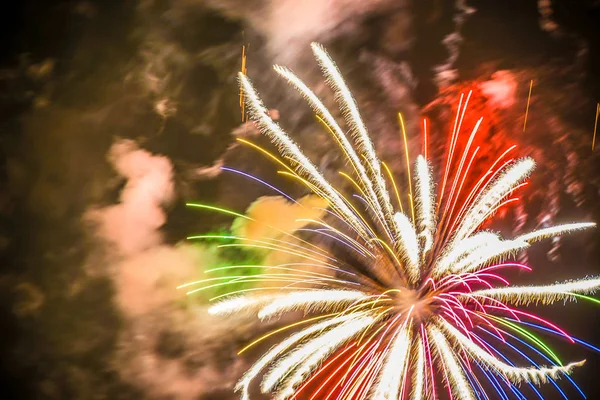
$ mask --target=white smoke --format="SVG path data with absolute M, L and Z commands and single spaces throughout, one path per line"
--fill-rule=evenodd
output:
M 185 354 L 178 358 L 168 359 L 155 352 L 156 344 L 164 331 L 174 330 L 180 334 L 187 353 L 197 348 L 203 348 L 208 343 L 218 346 L 225 334 L 232 331 L 228 321 L 220 323 L 211 320 L 212 330 L 200 329 L 210 318 L 202 306 L 191 307 L 184 292 L 176 289 L 179 284 L 198 279 L 199 273 L 205 266 L 217 264 L 218 258 L 213 249 L 185 244 L 171 246 L 164 243 L 160 228 L 165 224 L 167 217 L 164 207 L 169 205 L 175 198 L 172 164 L 168 158 L 152 154 L 139 148 L 134 141 L 120 140 L 113 145 L 107 158 L 115 170 L 126 182 L 121 192 L 118 204 L 91 210 L 84 217 L 97 225 L 96 235 L 107 245 L 108 254 L 104 257 L 108 265 L 105 272 L 112 275 L 116 289 L 116 301 L 127 321 L 115 361 L 123 378 L 137 385 L 141 384 L 151 393 L 158 396 L 174 396 L 179 399 L 194 399 L 203 393 L 222 387 L 230 387 L 234 380 L 227 375 L 239 375 L 239 363 L 231 365 L 225 372 L 215 370 L 211 363 L 193 373 L 185 370 L 184 363 Z
M 516 100 L 518 81 L 515 75 L 509 71 L 505 70 L 501 70 L 493 73 L 490 80 L 480 83 L 479 86 L 482 92 L 486 97 L 492 106 L 497 108 L 506 109 L 510 108 L 515 104 Z
M 119 253 L 124 257 L 131 257 L 160 244 L 162 240 L 159 229 L 166 221 L 166 217 L 163 207 L 169 204 L 174 198 L 174 186 L 172 180 L 172 165 L 166 157 L 156 156 L 138 148 L 134 141 L 124 140 L 114 144 L 110 151 L 109 160 L 113 167 L 119 175 L 127 180 L 126 184 L 121 192 L 119 204 L 113 205 L 93 212 L 89 215 L 99 223 L 99 232 L 102 237 L 116 246 Z
M 206 267 L 218 265 L 223 261 L 214 247 L 183 244 L 173 246 L 164 244 L 160 229 L 168 219 L 164 209 L 176 198 L 172 164 L 168 158 L 152 154 L 139 148 L 134 141 L 122 140 L 114 143 L 107 158 L 115 170 L 126 181 L 117 204 L 91 210 L 84 217 L 96 223 L 96 235 L 108 245 L 106 272 L 112 275 L 116 289 L 116 301 L 126 319 L 126 327 L 122 334 L 115 362 L 123 379 L 137 385 L 142 384 L 148 392 L 158 396 L 174 396 L 178 399 L 197 399 L 200 395 L 219 390 L 233 394 L 232 387 L 247 366 L 244 361 L 235 355 L 236 348 L 232 343 L 242 337 L 250 338 L 258 323 L 253 317 L 245 321 L 236 316 L 236 321 L 209 316 L 204 305 L 191 303 L 182 290 L 176 290 L 179 285 L 205 277 L 200 274 Z M 262 197 L 248 208 L 247 214 L 261 223 L 248 224 L 246 219 L 236 219 L 231 231 L 248 236 L 274 237 L 284 232 L 291 233 L 307 224 L 298 218 L 321 218 L 327 204 L 313 196 L 305 196 L 295 204 L 279 197 Z M 162 333 L 173 331 L 179 335 L 183 350 L 177 356 L 168 358 L 155 351 Z M 275 251 L 263 253 L 265 265 L 290 262 L 290 254 Z M 203 359 L 203 365 L 191 371 L 186 366 L 190 358 Z M 218 358 L 228 359 L 225 366 L 219 365 Z
M 454 17 L 455 30 L 446 36 L 442 41 L 448 52 L 448 57 L 445 63 L 439 65 L 434 68 L 436 82 L 439 88 L 443 89 L 454 82 L 458 77 L 458 71 L 456 68 L 455 64 L 460 54 L 460 49 L 463 39 L 461 32 L 462 27 L 469 15 L 473 14 L 477 11 L 468 5 L 466 0 L 455 0 L 455 7 L 456 13 Z
M 538 11 L 540 15 L 539 24 L 542 30 L 551 33 L 555 32 L 560 28 L 554 19 L 552 5 L 551 0 L 538 0 L 537 5 Z
M 397 9 L 403 5 L 408 7 L 408 1 L 404 0 L 301 0 L 276 0 L 254 1 L 226 0 L 208 0 L 211 6 L 230 16 L 246 20 L 251 27 L 267 40 L 267 49 L 275 62 L 287 65 L 293 65 L 296 58 L 305 53 L 311 42 L 326 42 L 331 39 L 357 30 L 358 26 L 369 13 L 376 12 L 383 13 L 387 10 Z

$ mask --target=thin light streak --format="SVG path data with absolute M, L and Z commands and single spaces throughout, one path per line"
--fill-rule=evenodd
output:
M 526 128 L 527 121 L 530 105 L 531 96 L 532 92 L 533 84 L 533 80 L 531 80 L 530 83 L 529 91 L 526 109 L 525 115 L 523 128 L 523 132 L 525 132 Z
M 247 48 L 244 44 L 242 47 L 241 66 L 240 72 L 245 75 L 247 74 L 247 65 L 246 67 L 247 60 L 247 56 L 246 52 Z M 245 111 L 245 105 L 244 92 L 240 87 L 240 95 L 239 93 L 240 100 L 241 118 L 242 122 L 246 122 L 247 118 Z M 249 49 L 249 45 L 248 43 L 248 47 Z
M 593 136 L 592 145 L 592 152 L 595 148 L 595 145 L 597 129 L 598 121 L 600 113 L 600 103 L 597 103 L 597 106 L 595 120 Z
M 403 207 L 399 191 L 396 183 L 392 173 L 391 171 L 385 162 L 381 162 L 392 184 L 396 197 L 399 208 L 402 213 L 404 213 Z
M 237 352 L 238 356 L 243 353 L 255 345 L 276 334 L 295 327 L 301 325 L 316 321 L 322 319 L 336 316 L 339 314 L 335 313 L 333 314 L 329 314 L 315 317 L 302 320 L 298 322 L 286 325 L 283 327 L 272 331 L 260 337 L 249 344 Z
M 423 124 L 424 128 L 423 130 L 424 134 L 424 138 L 423 142 L 424 148 L 424 158 L 427 159 L 427 150 L 428 146 L 427 135 L 427 120 L 425 117 L 423 120 Z
M 292 202 L 296 204 L 300 204 L 297 201 L 290 196 L 285 193 L 274 186 L 252 175 L 245 173 L 241 171 L 226 167 L 220 167 L 221 170 L 235 173 L 251 179 L 256 181 L 266 186 L 280 194 Z
M 207 209 L 212 211 L 216 211 L 224 214 L 231 215 L 252 221 L 254 221 L 255 220 L 245 215 L 229 210 L 222 208 L 214 206 L 206 205 L 198 203 L 186 203 L 186 206 L 191 207 L 199 208 L 203 209 Z
M 409 190 L 410 201 L 412 220 L 415 221 L 415 216 L 413 200 L 413 192 L 412 188 L 410 164 L 409 150 L 406 130 L 402 113 L 398 113 L 399 122 L 400 122 L 401 129 L 405 151 L 407 171 Z

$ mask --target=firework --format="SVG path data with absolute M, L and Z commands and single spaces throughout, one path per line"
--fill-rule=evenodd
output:
M 333 244 L 320 247 L 297 233 L 282 232 L 279 238 L 252 239 L 228 236 L 222 238 L 239 240 L 237 246 L 265 248 L 285 252 L 303 261 L 267 267 L 261 273 L 213 278 L 184 285 L 204 285 L 189 292 L 250 281 L 260 285 L 218 296 L 209 313 L 219 315 L 250 311 L 264 321 L 292 311 L 304 311 L 304 318 L 259 338 L 240 352 L 267 338 L 279 337 L 280 342 L 263 355 L 243 376 L 235 388 L 244 400 L 250 399 L 250 388 L 256 379 L 261 391 L 281 400 L 302 396 L 312 399 L 436 399 L 445 385 L 451 398 L 467 399 L 488 398 L 481 380 L 486 379 L 501 395 L 507 389 L 520 394 L 514 383 L 526 382 L 532 385 L 551 381 L 567 375 L 584 361 L 563 365 L 549 347 L 527 330 L 532 327 L 559 335 L 573 342 L 581 342 L 546 320 L 515 308 L 520 304 L 557 302 L 586 297 L 600 286 L 600 279 L 590 278 L 544 286 L 514 287 L 499 273 L 508 268 L 530 271 L 531 267 L 506 260 L 538 240 L 594 226 L 590 223 L 574 223 L 538 230 L 509 240 L 482 228 L 498 209 L 517 200 L 512 195 L 523 185 L 535 165 L 532 159 L 508 160 L 509 148 L 480 176 L 466 179 L 481 147 L 471 148 L 480 120 L 462 149 L 457 141 L 468 100 L 461 98 L 442 177 L 436 191 L 429 160 L 418 155 L 414 168 L 414 185 L 408 176 L 409 197 L 407 210 L 402 210 L 401 186 L 394 182 L 389 168 L 378 158 L 354 100 L 335 64 L 320 45 L 311 46 L 341 109 L 350 132 L 348 136 L 320 99 L 287 68 L 275 67 L 276 71 L 303 95 L 339 146 L 351 173 L 343 173 L 358 193 L 349 197 L 327 180 L 284 130 L 272 120 L 245 74 L 238 75 L 249 115 L 278 148 L 286 162 L 256 145 L 251 145 L 285 168 L 281 173 L 303 184 L 307 189 L 327 202 L 329 218 L 310 220 L 312 228 L 302 230 L 329 240 Z M 518 348 L 523 345 L 545 358 L 549 364 L 540 367 Z M 517 367 L 503 353 L 513 350 L 529 364 Z M 250 217 L 216 207 L 193 204 L 198 207 L 224 212 L 242 218 Z M 387 187 L 393 186 L 396 197 L 393 203 Z

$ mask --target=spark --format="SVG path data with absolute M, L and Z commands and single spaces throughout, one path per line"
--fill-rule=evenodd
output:
M 507 377 L 515 383 L 523 381 L 531 382 L 535 383 L 546 382 L 549 376 L 556 379 L 560 373 L 570 373 L 574 367 L 580 366 L 585 362 L 581 361 L 561 367 L 523 368 L 516 368 L 505 364 L 479 346 L 471 339 L 464 335 L 446 321 L 442 321 L 441 325 L 448 335 L 468 351 L 473 358 L 490 368 Z
M 231 215 L 237 217 L 253 221 L 253 219 L 242 214 L 233 211 L 218 207 L 203 204 L 195 203 L 186 203 L 186 206 L 190 207 L 194 207 L 202 209 L 206 209 L 219 212 L 225 214 Z
M 336 305 L 342 305 L 365 299 L 365 294 L 357 291 L 341 290 L 317 290 L 308 292 L 298 292 L 286 295 L 275 300 L 265 307 L 258 313 L 258 318 L 265 319 L 276 316 L 288 311 L 293 311 L 299 307 L 308 305 L 311 308 L 303 308 L 304 312 L 314 311 L 314 307 L 327 308 L 332 308 Z
M 247 75 L 247 50 L 250 46 L 248 43 L 248 46 L 244 45 L 242 47 L 241 66 L 240 73 Z M 245 107 L 245 103 L 244 92 L 240 87 L 240 95 L 239 93 L 240 100 L 241 118 L 244 123 L 247 119 Z
M 423 338 L 419 338 L 416 343 L 417 351 L 416 350 L 417 357 L 415 366 L 414 370 L 412 394 L 412 400 L 420 400 L 424 389 L 425 369 L 425 351 L 423 342 Z
M 425 157 L 419 156 L 416 163 L 416 175 L 418 199 L 417 204 L 419 218 L 417 222 L 419 230 L 419 234 L 426 241 L 420 254 L 422 259 L 425 255 L 432 247 L 433 241 L 433 235 L 435 230 L 434 211 L 434 205 L 432 201 L 432 189 L 431 174 Z
M 600 103 L 597 103 L 597 106 L 595 120 L 593 136 L 592 145 L 592 152 L 595 148 L 595 144 L 597 129 L 598 121 L 600 113 Z
M 290 372 L 294 371 L 292 376 L 284 384 L 284 388 L 278 393 L 276 398 L 281 398 L 285 399 L 291 397 L 294 393 L 294 386 L 301 382 L 304 376 L 310 372 L 317 366 L 319 362 L 345 343 L 345 342 L 358 334 L 374 322 L 374 318 L 361 314 L 357 315 L 349 315 L 347 320 L 300 346 L 282 359 L 278 361 L 264 378 L 261 387 L 263 393 L 269 393 L 277 384 L 282 382 Z
M 427 137 L 427 120 L 425 117 L 423 120 L 423 129 L 424 137 L 423 141 L 424 153 L 424 158 L 427 159 L 427 150 L 428 146 Z
M 402 213 L 404 212 L 401 199 L 398 188 L 392 173 L 388 166 L 387 166 L 385 162 L 381 162 L 392 183 L 396 197 L 399 208 Z
M 531 80 L 530 83 L 529 91 L 526 109 L 525 115 L 523 128 L 523 132 L 525 132 L 526 128 L 527 120 L 529 111 L 531 96 L 533 85 L 533 80 Z
M 409 194 L 411 210 L 412 220 L 415 221 L 415 214 L 413 200 L 413 193 L 411 180 L 410 165 L 410 161 L 408 145 L 406 130 L 403 117 L 401 113 L 398 113 L 398 115 L 402 133 L 405 152 L 408 179 L 409 189 Z
M 409 352 L 411 341 L 409 326 L 405 323 L 398 331 L 387 354 L 378 383 L 373 395 L 373 399 L 394 399 L 398 398 L 401 387 L 401 381 L 404 376 L 406 369 L 406 362 L 409 358 Z
M 285 169 L 279 173 L 292 178 L 328 203 L 324 219 L 298 220 L 305 225 L 298 231 L 319 237 L 320 246 L 288 233 L 286 240 L 265 237 L 249 239 L 232 235 L 198 235 L 193 237 L 236 241 L 221 246 L 259 249 L 282 252 L 305 261 L 270 266 L 230 266 L 208 269 L 206 273 L 232 273 L 225 277 L 212 277 L 180 286 L 202 286 L 189 292 L 233 285 L 229 294 L 216 296 L 209 313 L 222 316 L 248 312 L 262 320 L 278 318 L 287 313 L 301 310 L 298 320 L 268 332 L 241 349 L 241 353 L 263 341 L 283 336 L 248 369 L 235 388 L 244 400 L 249 400 L 254 380 L 262 392 L 277 400 L 296 398 L 300 392 L 312 399 L 366 400 L 427 399 L 439 398 L 436 386 L 445 382 L 451 399 L 491 399 L 480 379 L 486 378 L 502 398 L 507 399 L 510 393 L 525 398 L 514 385 L 550 383 L 563 393 L 554 380 L 571 373 L 583 360 L 563 365 L 551 347 L 523 326 L 532 326 L 584 345 L 550 322 L 513 306 L 582 299 L 600 303 L 589 295 L 600 289 L 600 278 L 594 277 L 541 286 L 513 286 L 502 274 L 510 268 L 528 272 L 533 268 L 506 259 L 544 239 L 593 227 L 593 222 L 572 223 L 539 229 L 510 239 L 483 228 L 498 209 L 519 201 L 512 194 L 524 185 L 535 164 L 532 159 L 506 159 L 513 146 L 497 157 L 490 168 L 474 168 L 486 151 L 484 145 L 471 149 L 481 118 L 474 126 L 463 149 L 459 148 L 459 138 L 471 93 L 461 97 L 445 161 L 427 158 L 426 119 L 423 126 L 425 156 L 418 156 L 411 168 L 404 120 L 399 113 L 404 145 L 410 210 L 402 210 L 401 192 L 389 167 L 378 158 L 354 99 L 339 70 L 321 45 L 311 46 L 346 121 L 348 135 L 312 90 L 284 66 L 274 70 L 306 99 L 320 122 L 336 142 L 349 170 L 340 172 L 357 194 L 345 194 L 325 177 L 286 132 L 271 119 L 246 74 L 238 74 L 249 116 L 280 150 L 281 158 L 247 141 L 242 141 Z M 527 357 L 528 365 L 519 366 L 475 333 L 478 328 L 517 351 L 510 341 L 523 343 L 552 363 L 540 366 Z M 247 219 L 242 214 L 215 206 L 192 203 L 188 205 Z M 435 185 L 431 171 L 436 164 L 445 165 L 441 186 Z M 399 211 L 392 204 L 386 183 L 392 185 Z M 241 282 L 255 285 L 249 288 L 235 289 Z M 257 182 L 255 177 L 226 168 Z M 479 176 L 473 176 L 475 171 L 487 171 Z
M 447 380 L 449 384 L 449 390 L 451 389 L 458 398 L 466 400 L 475 400 L 472 390 L 468 383 L 463 370 L 460 366 L 456 357 L 451 348 L 449 343 L 445 337 L 437 328 L 432 326 L 429 330 L 436 348 L 443 362 L 443 368 L 449 372 L 449 376 Z
M 406 261 L 403 264 L 405 265 L 406 271 L 410 278 L 413 282 L 417 281 L 419 277 L 419 246 L 417 234 L 413 225 L 406 215 L 399 212 L 395 214 L 395 220 L 397 225 L 397 229 L 400 235 L 400 243 L 401 245 L 400 250 Z
M 519 236 L 516 240 L 520 240 L 528 242 L 533 242 L 550 237 L 554 237 L 559 235 L 565 233 L 576 230 L 582 229 L 586 229 L 591 227 L 595 227 L 596 223 L 574 223 L 570 224 L 566 224 L 543 229 L 538 230 L 530 233 Z
M 545 286 L 532 286 L 516 287 L 498 288 L 475 291 L 464 296 L 475 296 L 488 298 L 510 303 L 516 305 L 528 304 L 534 302 L 540 302 L 543 304 L 551 304 L 557 301 L 564 300 L 574 300 L 577 298 L 572 294 L 587 294 L 595 292 L 600 286 L 600 279 L 583 279 L 585 280 L 574 281 Z

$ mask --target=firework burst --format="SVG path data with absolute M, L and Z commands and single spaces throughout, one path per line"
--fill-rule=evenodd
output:
M 355 102 L 338 69 L 323 48 L 315 43 L 312 47 L 349 127 L 348 135 L 314 93 L 288 69 L 275 66 L 275 70 L 304 96 L 343 152 L 350 173 L 341 173 L 357 192 L 349 198 L 331 184 L 280 126 L 272 120 L 245 74 L 239 77 L 249 115 L 278 148 L 286 162 L 265 150 L 247 142 L 283 167 L 282 174 L 296 180 L 328 203 L 327 218 L 304 221 L 308 236 L 282 231 L 279 238 L 250 239 L 242 237 L 223 236 L 240 246 L 283 251 L 297 258 L 297 262 L 267 267 L 260 273 L 213 278 L 184 285 L 203 285 L 188 293 L 245 282 L 269 283 L 218 296 L 209 313 L 219 315 L 250 311 L 264 321 L 292 311 L 304 311 L 304 319 L 263 336 L 241 351 L 269 337 L 281 337 L 279 342 L 255 362 L 236 385 L 242 399 L 249 400 L 252 382 L 261 378 L 260 390 L 280 400 L 301 396 L 312 399 L 436 399 L 445 385 L 451 398 L 465 399 L 488 398 L 487 387 L 520 393 L 514 384 L 526 382 L 539 394 L 533 385 L 551 381 L 567 375 L 583 361 L 563 365 L 549 347 L 527 330 L 533 327 L 579 342 L 548 321 L 513 307 L 531 303 L 550 303 L 581 298 L 600 287 L 600 279 L 591 278 L 542 286 L 513 287 L 500 273 L 507 269 L 532 270 L 528 266 L 506 260 L 542 239 L 594 226 L 590 223 L 575 223 L 546 228 L 508 239 L 482 227 L 498 209 L 514 201 L 514 191 L 523 186 L 535 163 L 530 159 L 510 160 L 510 147 L 480 176 L 467 178 L 480 148 L 471 148 L 479 122 L 462 149 L 457 143 L 467 101 L 461 100 L 438 188 L 434 186 L 429 160 L 419 155 L 414 165 L 414 182 L 408 177 L 408 198 L 402 203 L 401 186 L 394 181 L 388 167 L 378 159 Z M 530 364 L 518 367 L 502 353 L 511 348 Z M 518 349 L 522 344 L 548 361 L 542 367 Z M 216 207 L 194 204 L 198 207 L 228 213 L 247 220 L 252 218 Z M 329 240 L 330 246 L 319 246 L 309 239 L 319 237 Z M 240 271 L 244 266 L 222 267 Z M 393 187 L 394 202 L 387 187 Z

